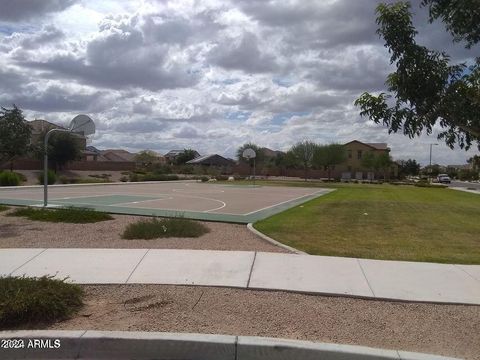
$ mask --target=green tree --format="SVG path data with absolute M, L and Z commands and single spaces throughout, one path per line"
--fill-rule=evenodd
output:
M 387 171 L 389 171 L 391 166 L 393 162 L 389 154 L 387 153 L 382 153 L 375 157 L 374 166 L 374 168 L 383 172 L 383 179 L 386 180 L 387 176 Z
M 330 180 L 331 176 L 331 172 L 335 167 L 337 165 L 341 164 L 347 160 L 347 155 L 346 150 L 344 146 L 340 144 L 331 144 L 327 145 L 317 145 L 314 152 L 313 159 L 313 165 L 317 167 L 321 167 L 328 171 L 328 179 Z
M 175 160 L 176 165 L 182 165 L 189 161 L 194 159 L 196 156 L 196 151 L 192 149 L 184 149 L 183 152 L 178 155 Z
M 467 162 L 467 163 L 471 165 L 473 170 L 480 170 L 480 156 L 478 155 L 474 155 L 474 156 L 468 159 Z
M 152 164 L 156 162 L 158 158 L 157 154 L 153 151 L 149 150 L 143 150 L 136 154 L 134 158 L 135 162 L 140 163 L 141 163 L 143 167 L 147 167 L 145 168 L 151 167 Z
M 361 162 L 362 167 L 363 167 L 370 171 L 376 168 L 376 159 L 374 153 L 370 151 L 368 151 L 363 154 Z
M 424 167 L 421 171 L 421 174 L 431 177 L 436 177 L 441 171 L 440 165 L 436 164 L 432 164 L 434 165 L 429 165 Z
M 291 149 L 287 153 L 290 158 L 294 159 L 295 163 L 302 167 L 304 170 L 304 178 L 306 182 L 308 175 L 308 170 L 312 168 L 314 155 L 318 145 L 313 142 L 306 140 L 294 144 Z
M 381 93 L 377 96 L 364 92 L 354 103 L 361 108 L 361 116 L 367 116 L 376 123 L 382 123 L 387 126 L 390 133 L 401 131 L 409 137 L 419 136 L 424 130 L 428 134 L 432 133 L 434 125 L 438 125 L 443 129 L 439 136 L 452 149 L 456 143 L 460 148 L 469 149 L 474 142 L 480 149 L 480 57 L 469 67 L 465 64 L 451 64 L 449 56 L 445 53 L 431 50 L 416 43 L 415 38 L 417 32 L 412 23 L 409 2 L 399 2 L 392 4 L 379 4 L 376 10 L 378 28 L 377 33 L 385 40 L 385 44 L 391 55 L 391 63 L 396 65 L 396 71 L 388 76 L 386 83 L 389 94 Z M 431 20 L 439 19 L 443 20 L 456 41 L 466 41 L 467 49 L 480 40 L 480 8 L 478 0 L 424 0 L 421 6 L 428 6 Z
M 399 171 L 401 175 L 406 176 L 415 176 L 419 174 L 421 165 L 415 160 L 413 159 L 409 159 L 405 161 L 401 161 L 400 164 Z
M 49 139 L 48 154 L 49 160 L 53 162 L 54 166 L 55 172 L 62 169 L 64 165 L 70 161 L 78 160 L 81 155 L 80 145 L 77 138 L 73 135 L 69 133 L 53 133 Z
M 0 161 L 10 161 L 10 170 L 13 171 L 13 161 L 15 157 L 25 155 L 30 149 L 29 145 L 31 137 L 31 128 L 25 119 L 21 110 L 14 105 L 12 109 L 1 108 L 0 115 Z

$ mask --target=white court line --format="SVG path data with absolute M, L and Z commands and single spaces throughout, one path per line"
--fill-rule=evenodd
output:
M 100 195 L 95 195 L 75 196 L 71 196 L 59 198 L 51 198 L 50 201 L 67 200 L 79 198 L 85 198 L 96 197 L 115 196 L 123 196 L 125 195 L 111 194 L 102 194 Z
M 314 195 L 319 193 L 325 191 L 325 189 L 323 190 L 319 190 L 313 193 L 304 195 L 299 197 L 288 200 L 275 204 L 247 213 L 241 214 L 244 215 L 249 215 L 271 208 L 290 202 L 301 199 L 302 198 Z M 330 192 L 334 190 L 329 191 Z
M 173 200 L 174 198 L 170 196 L 168 197 L 158 198 L 154 199 L 142 200 L 134 201 L 130 202 L 118 203 L 111 204 L 111 206 L 119 206 L 131 204 L 136 204 L 140 203 L 157 201 L 166 200 Z M 170 194 L 158 194 L 167 196 Z

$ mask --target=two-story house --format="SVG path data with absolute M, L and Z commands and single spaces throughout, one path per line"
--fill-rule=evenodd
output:
M 345 179 L 356 179 L 358 180 L 378 178 L 380 174 L 375 172 L 374 168 L 366 168 L 364 164 L 364 157 L 369 153 L 377 157 L 382 154 L 390 154 L 390 149 L 386 143 L 364 143 L 357 140 L 353 140 L 343 145 L 346 147 L 347 159 L 344 163 L 336 167 L 336 172 L 342 174 L 341 177 Z M 393 162 L 391 167 L 386 175 L 389 177 L 397 177 L 398 173 L 398 165 Z

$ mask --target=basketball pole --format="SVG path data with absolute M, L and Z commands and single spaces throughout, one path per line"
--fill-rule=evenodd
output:
M 256 159 L 254 156 L 253 160 L 254 162 L 253 171 L 254 175 L 253 176 L 253 184 L 255 187 L 256 175 Z
M 50 135 L 54 132 L 63 132 L 70 133 L 71 131 L 66 129 L 62 129 L 54 128 L 47 132 L 47 133 L 44 140 L 44 190 L 44 207 L 48 207 L 48 142 Z

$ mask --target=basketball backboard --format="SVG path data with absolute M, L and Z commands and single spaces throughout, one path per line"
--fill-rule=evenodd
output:
M 243 151 L 242 156 L 247 159 L 252 159 L 256 157 L 256 153 L 252 148 L 248 148 Z
M 94 135 L 95 131 L 95 125 L 92 119 L 86 115 L 80 114 L 82 115 L 78 115 L 72 119 L 69 130 L 73 133 L 80 134 L 84 136 Z

